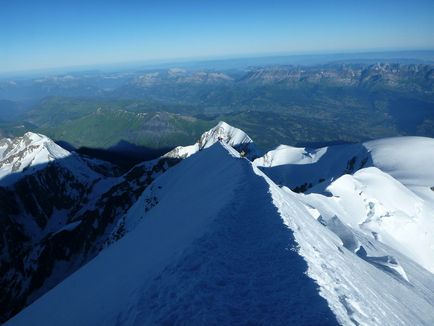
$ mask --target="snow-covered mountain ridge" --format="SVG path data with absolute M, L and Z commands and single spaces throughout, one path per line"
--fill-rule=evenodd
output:
M 338 223 L 323 225 L 313 218 L 303 202 L 291 191 L 280 188 L 262 172 L 224 143 L 218 143 L 184 161 L 154 181 L 154 191 L 146 190 L 129 212 L 130 217 L 140 220 L 137 227 L 55 288 L 9 321 L 8 325 L 20 325 L 28 323 L 74 325 L 114 324 L 131 325 L 192 323 L 201 324 L 213 321 L 222 324 L 234 324 L 250 321 L 262 324 L 302 325 L 319 323 L 323 325 L 343 324 L 388 325 L 429 324 L 434 321 L 434 281 L 431 274 L 410 259 L 378 241 Z M 159 202 L 148 211 L 144 209 L 151 193 Z
M 98 172 L 113 169 L 113 166 L 105 162 L 93 159 L 86 158 L 70 152 L 55 143 L 54 141 L 43 135 L 31 132 L 28 132 L 22 136 L 13 139 L 5 138 L 0 140 L 0 185 L 6 185 L 14 182 L 26 175 L 30 175 L 37 170 L 45 167 L 51 163 L 55 162 L 64 165 L 66 169 L 77 171 L 76 177 L 80 178 L 84 182 L 88 183 L 101 177 Z
M 433 231 L 434 192 L 430 189 L 433 171 L 430 167 L 432 138 L 405 137 L 318 149 L 301 149 L 283 146 L 252 162 L 248 160 L 258 155 L 253 142 L 244 132 L 221 122 L 192 146 L 179 148 L 157 160 L 140 164 L 105 188 L 102 182 L 98 187 L 98 195 L 87 203 L 73 220 L 56 233 L 81 239 L 100 230 L 99 235 L 87 240 L 86 245 L 102 251 L 87 263 L 9 321 L 6 325 L 92 325 L 203 324 L 216 323 L 220 324 L 331 325 L 430 325 L 434 322 Z M 289 189 L 309 183 L 298 194 Z M 122 198 L 118 208 L 113 203 Z M 114 207 L 108 215 L 106 207 Z
M 13 139 L 5 138 L 0 140 L 0 178 L 15 172 L 21 172 L 25 169 L 39 164 L 43 164 L 56 159 L 60 159 L 70 155 L 70 153 L 57 145 L 50 139 L 42 135 L 30 132 L 27 132 L 24 136 Z
M 195 144 L 188 146 L 179 146 L 174 149 L 165 155 L 166 157 L 179 158 L 186 158 L 194 154 L 203 149 L 207 148 L 220 141 L 225 143 L 234 148 L 238 151 L 243 153 L 243 155 L 252 160 L 259 156 L 259 152 L 256 147 L 253 141 L 245 132 L 226 123 L 221 121 L 212 129 L 202 134 L 199 140 Z

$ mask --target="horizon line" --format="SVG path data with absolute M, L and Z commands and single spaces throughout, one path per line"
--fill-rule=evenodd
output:
M 434 48 L 401 48 L 393 49 L 389 48 L 387 49 L 357 49 L 312 51 L 273 52 L 244 54 L 234 54 L 211 56 L 201 56 L 164 58 L 160 59 L 156 58 L 152 59 L 136 59 L 125 61 L 119 61 L 70 65 L 40 68 L 11 70 L 0 71 L 0 77 L 13 77 L 27 74 L 60 73 L 64 71 L 63 73 L 84 71 L 89 69 L 118 68 L 126 69 L 129 65 L 131 69 L 132 67 L 140 65 L 151 67 L 161 65 L 171 65 L 191 63 L 199 63 L 214 62 L 249 59 L 256 59 L 294 57 L 308 57 L 331 56 L 354 55 L 396 54 L 402 53 L 421 52 L 434 52 Z M 394 59 L 418 59 L 410 57 L 402 57 Z

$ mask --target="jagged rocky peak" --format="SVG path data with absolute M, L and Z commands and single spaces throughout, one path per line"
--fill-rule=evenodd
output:
M 56 144 L 52 140 L 45 136 L 37 133 L 27 132 L 21 137 L 17 137 L 12 139 L 6 138 L 0 140 L 0 178 L 14 172 L 21 172 L 26 168 L 32 166 L 43 164 L 56 159 L 66 158 L 71 153 Z
M 59 167 L 65 168 L 72 173 L 84 183 L 91 183 L 103 176 L 113 176 L 118 172 L 116 167 L 107 162 L 79 155 L 74 152 L 70 152 L 57 144 L 45 135 L 31 132 L 27 132 L 22 136 L 11 139 L 5 138 L 0 140 L 0 185 L 5 186 L 15 182 L 22 177 L 33 173 L 54 164 Z
M 7 138 L 0 139 L 0 159 L 3 160 L 18 152 L 28 149 L 28 153 L 31 152 L 35 152 L 36 149 L 40 149 L 44 148 L 51 153 L 52 158 L 60 158 L 66 156 L 70 153 L 55 143 L 49 138 L 41 134 L 30 132 L 26 132 L 23 136 L 14 138 L 13 139 Z
M 259 156 L 258 151 L 252 139 L 243 131 L 230 125 L 223 121 L 220 121 L 217 125 L 208 131 L 202 134 L 199 140 L 195 144 L 188 146 L 179 146 L 174 149 L 165 155 L 166 157 L 185 158 L 190 156 L 203 149 L 207 148 L 220 141 L 226 143 L 251 160 Z

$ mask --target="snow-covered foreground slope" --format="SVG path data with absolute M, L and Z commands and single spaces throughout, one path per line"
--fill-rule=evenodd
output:
M 143 194 L 127 215 L 127 221 L 138 225 L 135 229 L 8 322 L 7 325 L 127 325 L 170 324 L 240 324 L 323 325 L 334 324 L 395 325 L 432 325 L 434 321 L 434 282 L 432 274 L 398 252 L 356 230 L 351 229 L 335 219 L 324 220 L 315 215 L 319 211 L 305 205 L 296 194 L 284 188 L 280 188 L 247 160 L 241 159 L 233 149 L 222 143 L 218 143 L 184 161 L 161 176 Z
M 313 218 L 307 218 L 305 214 L 307 207 L 303 207 L 296 198 L 299 196 L 286 189 L 279 188 L 269 180 L 275 204 L 279 209 L 285 222 L 294 232 L 295 238 L 299 245 L 299 252 L 307 260 L 309 267 L 308 275 L 317 281 L 320 286 L 320 292 L 326 299 L 342 325 L 431 325 L 434 321 L 434 279 L 430 273 L 400 253 L 348 227 L 337 219 L 333 219 L 319 223 Z
M 290 231 L 284 227 L 270 198 L 265 182 L 255 177 L 248 162 L 235 157 L 219 144 L 190 158 L 167 172 L 154 184 L 153 191 L 145 193 L 131 212 L 137 218 L 143 218 L 137 228 L 128 234 L 58 286 L 9 322 L 13 325 L 29 322 L 38 325 L 84 325 L 145 324 L 183 322 L 193 324 L 259 321 L 263 318 L 267 321 L 279 324 L 304 319 L 312 323 L 316 320 L 333 323 L 333 317 L 324 301 L 317 293 L 315 284 L 303 274 L 307 267 L 302 258 L 289 249 L 295 245 Z M 148 198 L 156 198 L 159 202 L 154 208 L 145 213 Z M 293 313 L 297 307 L 298 314 Z

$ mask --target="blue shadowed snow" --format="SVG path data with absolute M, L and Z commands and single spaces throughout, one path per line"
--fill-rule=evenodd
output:
M 268 185 L 263 179 L 254 174 L 247 160 L 238 160 L 242 166 L 242 181 L 231 202 L 213 221 L 206 234 L 194 242 L 177 261 L 166 267 L 162 273 L 142 289 L 137 304 L 127 313 L 119 316 L 119 325 L 146 325 L 150 324 L 169 325 L 186 323 L 197 325 L 223 324 L 242 325 L 333 325 L 338 324 L 326 302 L 318 293 L 317 285 L 306 275 L 307 265 L 303 258 L 294 249 L 295 243 L 292 231 L 285 226 L 272 203 Z
M 130 211 L 140 222 L 135 229 L 8 322 L 7 325 L 132 325 L 167 324 L 210 325 L 214 324 L 277 325 L 336 325 L 336 320 L 325 300 L 319 295 L 317 284 L 305 274 L 307 267 L 305 260 L 293 249 L 296 245 L 292 231 L 285 226 L 273 203 L 266 180 L 254 173 L 251 165 L 247 160 L 238 158 L 226 145 L 216 144 L 186 160 L 168 171 L 154 183 L 158 204 L 145 214 L 146 195 Z

